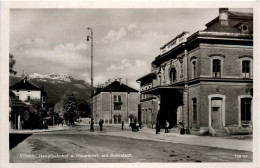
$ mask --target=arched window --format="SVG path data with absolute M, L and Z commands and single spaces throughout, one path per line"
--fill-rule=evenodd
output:
M 176 69 L 175 68 L 171 68 L 170 73 L 170 81 L 173 82 L 176 80 Z
M 114 96 L 114 102 L 118 101 L 117 100 L 117 96 L 115 94 Z
M 118 102 L 121 102 L 121 95 L 119 95 L 118 98 Z

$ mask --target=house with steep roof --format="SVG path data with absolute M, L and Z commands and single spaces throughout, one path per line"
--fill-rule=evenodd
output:
M 47 96 L 43 86 L 41 88 L 28 81 L 25 76 L 25 78 L 23 79 L 19 82 L 9 87 L 10 91 L 9 92 L 9 98 L 11 102 L 9 106 L 11 111 L 10 110 L 10 114 L 11 128 L 16 129 L 27 128 L 31 127 L 30 119 L 31 120 L 32 120 L 31 111 L 31 106 L 30 101 L 33 99 L 37 99 L 40 101 L 43 111 L 45 111 L 46 113 Z
M 92 98 L 93 100 L 93 115 L 95 123 L 98 123 L 100 119 L 103 119 L 105 124 L 120 124 L 123 120 L 126 124 L 132 121 L 138 117 L 138 111 L 139 95 L 138 91 L 124 84 L 119 81 L 115 80 L 114 82 L 107 84 L 107 86 L 97 88 Z
M 25 78 L 19 82 L 11 86 L 10 85 L 10 90 L 12 90 L 18 99 L 24 102 L 25 103 L 29 104 L 30 100 L 33 99 L 39 99 L 42 105 L 42 107 L 45 111 L 46 107 L 46 101 L 47 96 L 43 86 L 41 88 L 30 82 Z
M 183 122 L 187 131 L 196 134 L 210 133 L 212 135 L 223 135 L 241 133 L 252 133 L 252 129 L 253 111 L 252 112 L 253 92 L 253 13 L 235 12 L 229 11 L 228 8 L 219 8 L 219 16 L 205 24 L 206 28 L 190 35 L 186 32 L 181 33 L 172 40 L 161 47 L 161 54 L 156 57 L 151 64 L 151 73 L 145 75 L 137 80 L 140 84 L 141 88 L 141 109 L 153 109 L 152 102 L 157 102 L 156 120 L 164 127 L 166 119 L 172 128 L 177 127 L 179 122 Z M 147 120 L 147 118 L 142 119 Z

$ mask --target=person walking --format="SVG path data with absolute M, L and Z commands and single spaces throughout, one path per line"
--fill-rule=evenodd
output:
M 103 120 L 101 118 L 99 122 L 100 130 L 101 132 L 102 130 L 103 124 Z
M 166 119 L 165 128 L 165 133 L 166 133 L 170 132 L 168 131 L 169 127 L 169 123 Z
M 122 130 L 124 130 L 124 120 L 122 120 Z

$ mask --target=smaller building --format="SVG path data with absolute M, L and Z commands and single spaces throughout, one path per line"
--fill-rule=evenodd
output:
M 10 85 L 9 95 L 10 105 L 9 103 L 10 111 L 10 126 L 13 130 L 14 129 L 33 128 L 34 127 L 32 123 L 31 124 L 32 121 L 36 123 L 35 118 L 31 111 L 31 106 L 30 101 L 33 99 L 39 99 L 42 107 L 42 109 L 46 114 L 46 105 L 47 101 L 46 94 L 43 87 L 39 87 L 35 85 L 30 82 L 25 78 L 19 82 L 11 86 Z
M 10 90 L 13 91 L 17 98 L 22 101 L 28 104 L 29 104 L 30 100 L 33 99 L 38 99 L 42 102 L 41 103 L 43 110 L 46 110 L 46 104 L 47 100 L 46 93 L 43 86 L 41 88 L 28 81 L 25 77 L 24 79 L 23 79 L 19 82 L 11 86 L 10 85 Z
M 124 84 L 119 81 L 115 80 L 115 81 L 111 83 L 104 87 L 98 87 L 92 98 L 93 100 L 93 115 L 95 123 L 98 123 L 100 119 L 104 120 L 105 125 L 106 124 L 121 124 L 122 121 L 126 122 L 124 123 L 129 123 L 135 119 L 137 120 L 138 118 L 138 111 L 139 95 L 138 91 Z

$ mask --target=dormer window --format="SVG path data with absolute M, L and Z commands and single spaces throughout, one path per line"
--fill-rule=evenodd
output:
M 241 27 L 241 32 L 244 33 L 248 33 L 249 31 L 248 25 L 246 24 L 242 24 Z

